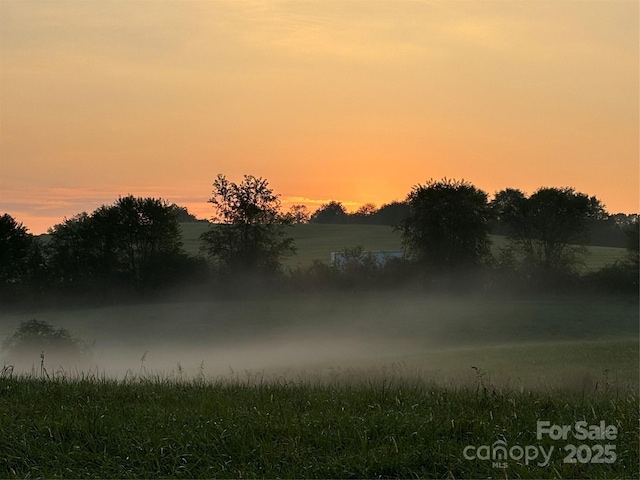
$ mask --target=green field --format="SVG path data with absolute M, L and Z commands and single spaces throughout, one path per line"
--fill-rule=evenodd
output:
M 502 383 L 557 387 L 565 384 L 565 378 L 601 378 L 604 372 L 619 385 L 637 384 L 638 301 L 615 298 L 552 298 L 532 300 L 467 298 L 424 296 L 389 292 L 385 294 L 300 294 L 250 300 L 182 301 L 176 296 L 173 302 L 4 314 L 0 315 L 0 336 L 8 336 L 23 321 L 33 318 L 67 329 L 84 339 L 95 342 L 90 365 L 121 376 L 129 369 L 135 371 L 140 365 L 140 359 L 147 351 L 145 368 L 164 374 L 174 371 L 179 363 L 184 371 L 194 376 L 202 366 L 207 376 L 214 378 L 231 370 L 261 372 L 307 371 L 325 375 L 337 368 L 379 368 L 400 363 L 446 382 L 470 376 L 472 365 L 480 368 Z M 55 369 L 58 361 L 46 351 L 46 363 Z M 40 364 L 38 355 L 31 364 Z
M 295 255 L 284 260 L 284 264 L 289 267 L 308 266 L 316 259 L 329 263 L 331 252 L 339 251 L 360 245 L 366 250 L 380 251 L 385 250 L 402 250 L 402 241 L 400 232 L 394 231 L 390 226 L 368 225 L 301 224 L 292 226 L 286 233 L 294 239 L 297 250 Z M 595 271 L 622 258 L 626 253 L 625 249 L 610 247 L 588 246 L 588 253 L 584 259 L 586 271 Z M 203 223 L 186 223 L 182 225 L 184 249 L 191 255 L 198 255 L 200 251 L 200 245 L 199 236 L 208 229 L 208 225 Z M 506 238 L 499 236 L 491 236 L 493 243 L 493 252 L 497 254 L 499 248 L 506 245 Z
M 5 368 L 0 376 L 0 477 L 100 478 L 392 478 L 638 478 L 639 309 L 637 297 L 593 296 L 484 297 L 425 294 L 406 291 L 305 293 L 226 298 L 214 290 L 210 300 L 194 301 L 188 290 L 167 293 L 162 302 L 0 312 L 0 338 L 10 335 L 23 321 L 35 318 L 66 329 L 92 344 L 90 357 L 72 365 L 48 349 L 20 363 L 8 352 L 0 351 Z M 287 265 L 308 264 L 315 258 L 328 260 L 329 252 L 357 245 L 373 250 L 398 249 L 401 239 L 386 226 L 299 225 L 291 229 L 299 250 Z M 620 431 L 614 440 L 591 441 L 536 439 L 536 425 L 541 419 L 560 426 L 578 423 L 614 425 Z M 509 446 L 554 449 L 548 465 L 511 457 L 504 463 L 464 458 L 465 446 L 493 445 L 500 440 Z M 623 254 L 624 250 L 590 247 L 589 268 L 596 269 Z M 199 250 L 198 236 L 207 225 L 183 225 L 185 246 L 192 254 Z M 585 461 L 606 444 L 616 446 L 613 463 Z M 581 446 L 582 462 L 564 463 L 566 444 Z M 495 248 L 505 239 L 494 237 Z
M 23 367 L 24 378 L 9 369 L 0 374 L 0 478 L 201 478 L 205 477 L 282 478 L 488 478 L 638 478 L 638 302 L 632 298 L 541 298 L 534 300 L 387 294 L 298 294 L 240 300 L 180 301 L 178 292 L 171 302 L 7 313 L 0 314 L 0 335 L 7 336 L 23 321 L 36 317 L 93 342 L 93 357 L 80 365 L 62 365 L 54 352 L 44 351 L 44 370 L 40 366 L 40 354 Z M 561 425 L 605 423 L 617 427 L 614 463 L 564 463 L 565 445 L 585 443 L 535 438 L 538 419 Z M 499 440 L 511 446 L 555 448 L 548 464 L 511 459 L 499 464 L 463 455 L 466 446 L 494 445 Z M 588 448 L 604 448 L 605 441 L 589 442 Z
M 282 380 L 278 382 L 205 382 L 198 380 L 177 382 L 166 378 L 145 376 L 119 382 L 89 376 L 82 379 L 28 379 L 0 378 L 0 418 L 3 434 L 0 438 L 0 475 L 6 478 L 507 478 L 638 478 L 638 397 L 634 394 L 573 395 L 560 392 L 504 392 L 479 385 L 467 388 L 445 389 L 431 384 L 393 380 L 345 385 L 326 385 Z M 538 420 L 574 428 L 579 420 L 595 426 L 603 422 L 617 431 L 614 439 L 587 442 L 536 437 Z M 482 446 L 493 446 L 502 441 L 510 455 L 497 465 L 479 454 Z M 580 444 L 581 462 L 566 463 L 568 444 Z M 608 463 L 590 462 L 609 445 Z

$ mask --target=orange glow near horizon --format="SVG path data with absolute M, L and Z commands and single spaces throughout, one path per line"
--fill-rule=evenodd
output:
M 185 206 L 202 219 L 211 217 L 211 184 L 219 172 L 238 182 L 244 173 L 266 178 L 287 209 L 292 203 L 305 203 L 311 211 L 329 200 L 341 201 L 350 211 L 367 202 L 378 205 L 404 199 L 414 185 L 443 177 L 467 180 L 491 195 L 507 186 L 531 193 L 543 186 L 568 186 L 599 198 L 611 213 L 638 211 L 639 96 L 638 1 L 528 2 L 282 2 L 273 0 L 197 2 L 83 2 L 2 0 L 0 10 L 0 213 L 8 212 L 37 234 L 70 216 L 108 204 L 123 195 L 154 196 Z

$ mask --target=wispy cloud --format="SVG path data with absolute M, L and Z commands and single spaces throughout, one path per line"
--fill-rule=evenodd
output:
M 350 201 L 348 200 L 343 201 L 338 199 L 314 199 L 302 196 L 284 196 L 280 198 L 284 205 L 302 204 L 307 205 L 321 205 L 326 204 L 332 201 L 337 201 L 341 203 L 345 206 L 360 206 L 361 202 Z
M 123 189 L 115 188 L 95 189 L 77 188 L 15 189 L 3 187 L 0 196 L 0 213 L 8 213 L 28 227 L 32 233 L 43 233 L 50 227 L 82 212 L 91 212 L 100 206 L 113 204 L 119 197 L 131 194 L 138 197 L 148 197 L 161 198 L 170 203 L 175 203 L 186 207 L 198 217 L 205 218 L 210 215 L 211 208 L 207 203 L 207 198 L 181 192 L 177 189 L 162 187 L 148 187 Z

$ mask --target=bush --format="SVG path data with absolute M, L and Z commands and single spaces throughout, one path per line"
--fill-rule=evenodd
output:
M 627 260 L 622 261 L 618 261 L 611 265 L 608 265 L 598 271 L 589 273 L 585 277 L 585 283 L 595 291 L 601 291 L 610 293 L 633 294 L 637 295 L 640 287 L 638 266 L 634 262 Z
M 76 338 L 67 330 L 63 328 L 55 328 L 46 322 L 33 319 L 21 323 L 15 332 L 3 342 L 2 346 L 4 360 L 20 364 L 46 358 L 54 360 L 58 363 L 78 362 L 86 358 L 90 350 L 90 346 L 80 339 Z

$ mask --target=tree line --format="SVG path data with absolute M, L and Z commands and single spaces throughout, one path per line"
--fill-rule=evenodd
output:
M 280 200 L 265 179 L 247 175 L 237 184 L 220 175 L 214 180 L 210 199 L 214 212 L 209 228 L 201 237 L 202 253 L 196 257 L 187 255 L 183 247 L 179 223 L 198 220 L 184 208 L 156 198 L 121 197 L 111 205 L 103 205 L 91 213 L 83 212 L 52 227 L 45 242 L 30 234 L 24 226 L 7 213 L 0 217 L 0 293 L 5 300 L 21 293 L 27 296 L 49 291 L 75 292 L 120 291 L 151 292 L 185 282 L 214 282 L 241 287 L 251 282 L 286 278 L 282 261 L 295 253 L 295 245 L 287 230 L 294 223 L 353 223 L 388 224 L 401 233 L 406 259 L 402 270 L 395 269 L 394 276 L 416 275 L 432 280 L 438 276 L 481 271 L 501 272 L 505 278 L 534 279 L 543 282 L 577 275 L 588 242 L 599 223 L 617 229 L 626 240 L 627 258 L 603 272 L 618 283 L 637 288 L 638 256 L 638 216 L 609 215 L 599 200 L 570 188 L 543 187 L 528 196 L 520 190 L 508 188 L 498 192 L 490 201 L 488 194 L 468 182 L 445 179 L 415 185 L 403 202 L 393 202 L 378 209 L 369 203 L 350 215 L 339 202 L 328 202 L 310 216 L 304 206 L 295 206 L 283 213 Z M 327 276 L 327 266 L 317 262 L 307 270 L 289 272 L 289 277 L 322 275 L 334 280 L 342 273 L 334 270 Z M 489 235 L 497 231 L 509 240 L 497 256 L 491 253 Z M 375 266 L 362 267 L 362 255 L 352 256 L 358 276 L 370 275 Z
M 297 223 L 385 225 L 395 227 L 402 225 L 410 215 L 411 208 L 408 201 L 393 201 L 378 208 L 375 204 L 367 203 L 353 212 L 348 212 L 346 208 L 341 202 L 333 201 L 324 204 L 313 213 L 309 214 L 305 207 L 300 205 L 292 207 L 293 214 Z M 626 247 L 627 242 L 624 230 L 633 223 L 637 215 L 617 213 L 590 219 L 588 223 L 589 233 L 589 241 L 591 245 L 615 247 Z M 491 224 L 491 233 L 497 235 L 508 235 L 509 227 L 500 216 Z

